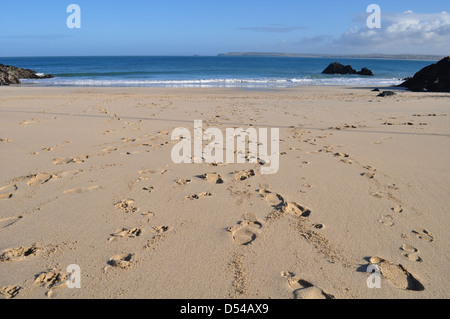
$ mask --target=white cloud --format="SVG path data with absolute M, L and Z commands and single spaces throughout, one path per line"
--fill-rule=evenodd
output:
M 450 15 L 445 12 L 434 14 L 417 14 L 409 10 L 401 14 L 382 13 L 381 18 L 381 29 L 370 29 L 365 25 L 353 28 L 343 33 L 340 38 L 336 39 L 333 44 L 338 47 L 345 48 L 358 48 L 359 53 L 371 53 L 375 52 L 392 53 L 433 54 L 444 54 L 448 55 L 450 52 Z

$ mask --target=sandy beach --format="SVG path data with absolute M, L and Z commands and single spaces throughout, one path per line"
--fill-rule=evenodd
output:
M 382 98 L 368 88 L 340 87 L 302 87 L 277 90 L 166 88 L 44 88 L 22 86 L 0 88 L 0 296 L 6 298 L 246 298 L 264 299 L 321 298 L 450 298 L 449 264 L 450 148 L 450 94 L 397 91 L 397 95 Z M 261 174 L 261 163 L 229 164 L 175 164 L 170 153 L 178 141 L 170 139 L 174 128 L 183 127 L 193 131 L 194 120 L 203 120 L 203 128 L 279 128 L 279 171 L 275 174 Z M 66 284 L 68 265 L 78 265 L 81 271 L 81 288 L 70 289 Z M 380 288 L 368 288 L 368 265 L 376 265 L 381 271 Z

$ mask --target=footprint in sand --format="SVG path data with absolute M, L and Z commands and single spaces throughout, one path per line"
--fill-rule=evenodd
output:
M 404 256 L 408 258 L 409 260 L 417 262 L 421 262 L 422 260 L 422 259 L 418 254 L 418 249 L 408 244 L 404 244 L 400 249 L 404 252 L 403 255 Z
M 370 264 L 374 264 L 379 267 L 382 275 L 392 284 L 398 288 L 405 290 L 419 291 L 423 291 L 425 289 L 423 285 L 410 273 L 401 265 L 397 265 L 390 262 L 379 257 L 370 257 Z
M 136 262 L 136 255 L 134 254 L 120 254 L 122 255 L 118 255 L 111 257 L 108 263 L 110 266 L 123 269 L 128 269 L 132 267 Z
M 181 180 L 176 180 L 174 183 L 178 185 L 186 185 L 192 182 L 190 179 L 179 179 Z
M 390 227 L 394 225 L 393 218 L 391 215 L 383 215 L 385 216 L 381 216 L 381 218 L 377 221 L 380 223 L 386 226 Z
M 152 230 L 154 232 L 159 234 L 164 233 L 169 231 L 169 226 L 162 225 L 162 226 L 153 227 Z
M 297 278 L 294 273 L 290 272 L 282 272 L 281 275 L 287 278 L 288 286 L 293 290 L 293 294 L 295 299 L 335 299 L 334 295 L 327 294 L 325 291 L 309 282 L 305 280 Z
M 39 248 L 35 245 L 34 245 L 30 247 L 20 247 L 7 249 L 2 251 L 0 255 L 0 263 L 3 262 L 18 261 L 30 256 L 36 256 L 38 253 L 40 248 Z
M 59 165 L 73 163 L 81 163 L 86 162 L 84 161 L 90 157 L 86 155 L 87 156 L 82 156 L 70 158 L 55 158 L 53 164 L 55 165 Z
M 39 123 L 40 121 L 39 119 L 35 118 L 29 120 L 25 120 L 18 124 L 25 127 L 29 125 L 30 124 Z
M 143 190 L 149 192 L 147 193 L 152 193 L 154 191 L 154 187 L 150 186 L 146 187 L 144 187 Z
M 102 135 L 106 135 L 111 133 L 116 130 L 107 130 L 103 132 Z
M 346 164 L 353 164 L 353 161 L 349 159 L 343 158 L 345 159 L 341 159 L 340 161 Z
M 115 207 L 121 209 L 122 212 L 125 213 L 133 213 L 139 211 L 139 209 L 131 204 L 135 203 L 133 199 L 125 199 L 115 204 Z
M 19 292 L 19 291 L 23 288 L 18 285 L 11 285 L 3 287 L 0 290 L 0 299 L 6 298 L 7 299 L 11 299 L 17 296 Z
M 431 233 L 426 230 L 413 230 L 412 233 L 413 233 L 420 239 L 428 242 L 432 242 L 434 241 L 434 237 Z
M 69 275 L 65 272 L 61 270 L 51 269 L 53 270 L 48 270 L 47 272 L 43 272 L 37 275 L 36 276 L 34 283 L 39 286 L 43 286 L 47 288 L 59 288 L 64 287 L 66 286 Z
M 43 184 L 47 182 L 54 177 L 52 176 L 54 175 L 47 173 L 40 173 L 38 174 L 33 176 L 27 183 L 29 186 L 37 186 Z
M 108 239 L 111 241 L 117 238 L 127 237 L 132 238 L 138 237 L 142 234 L 142 230 L 137 228 L 127 229 L 128 228 L 124 228 L 120 229 L 116 229 L 115 233 L 111 234 L 112 237 Z
M 273 193 L 266 189 L 260 189 L 259 192 L 260 196 L 264 198 L 272 207 L 277 208 L 281 208 L 284 204 L 285 203 L 284 199 L 281 195 L 274 193 Z
M 155 244 L 156 245 L 165 238 L 166 234 L 165 234 L 169 229 L 169 227 L 167 226 L 161 226 L 157 227 L 154 227 L 153 231 L 157 233 L 157 234 L 147 241 L 147 243 L 142 247 L 145 249 L 154 248 Z
M 262 223 L 257 220 L 256 216 L 252 213 L 246 213 L 244 216 L 243 221 L 239 221 L 238 226 L 231 227 L 227 230 L 232 233 L 233 240 L 240 245 L 247 245 L 254 241 L 259 233 L 259 229 L 262 228 Z
M 206 197 L 211 197 L 212 195 L 211 193 L 207 192 L 202 192 L 204 193 L 190 195 L 185 197 L 187 199 L 191 200 L 195 200 Z
M 397 213 L 402 213 L 403 211 L 402 207 L 399 205 L 396 206 L 390 209 L 394 212 Z
M 64 191 L 64 194 L 79 194 L 88 192 L 101 189 L 103 188 L 100 186 L 90 186 L 92 187 L 84 188 L 77 188 Z
M 374 197 L 379 199 L 382 198 L 383 198 L 383 193 L 381 192 L 371 192 L 370 194 Z
M 221 176 L 217 173 L 205 173 L 205 174 L 197 176 L 198 177 L 203 179 L 209 182 L 217 184 L 221 184 L 224 182 Z
M 284 211 L 293 215 L 297 216 L 306 217 L 310 216 L 311 212 L 310 210 L 294 202 L 289 202 L 283 207 Z
M 375 177 L 375 173 L 374 173 L 364 172 L 366 173 L 361 173 L 360 175 L 369 179 L 373 179 Z
M 350 156 L 348 154 L 344 153 L 338 153 L 340 152 L 333 154 L 334 157 L 349 158 Z
M 250 177 L 255 176 L 255 173 L 253 169 L 247 169 L 249 170 L 239 171 L 234 172 L 234 176 L 235 180 L 239 181 L 243 181 L 250 178 Z
M 397 190 L 400 188 L 395 184 L 391 184 L 387 186 L 388 188 L 393 190 Z
M 156 173 L 156 171 L 151 169 L 146 169 L 148 170 L 142 170 L 137 173 L 141 174 L 152 174 Z
M 17 186 L 15 185 L 6 185 L 8 186 L 1 187 L 0 190 L 0 200 L 3 199 L 8 199 L 12 197 L 14 192 L 17 190 Z
M 109 147 L 104 149 L 100 152 L 102 153 L 99 153 L 100 156 L 109 154 L 113 152 L 118 150 L 118 148 L 116 147 Z
M 364 169 L 375 172 L 376 170 L 377 172 L 377 169 L 369 165 L 367 165 L 363 166 Z
M 74 179 L 75 176 L 79 174 L 85 172 L 82 170 L 73 170 L 71 171 L 64 171 L 60 173 L 58 173 L 58 177 L 60 177 Z

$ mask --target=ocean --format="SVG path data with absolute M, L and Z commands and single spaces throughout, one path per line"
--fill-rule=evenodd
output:
M 63 86 L 118 87 L 237 87 L 247 88 L 282 88 L 296 86 L 388 86 L 400 84 L 404 78 L 412 76 L 422 68 L 434 62 L 430 61 L 330 58 L 258 57 L 215 56 L 204 57 L 198 56 L 183 57 L 169 56 L 125 56 L 123 57 L 40 57 L 0 58 L 0 63 L 34 70 L 40 73 L 53 74 L 55 78 L 40 80 L 23 80 L 21 86 L 46 86 L 59 87 Z M 350 64 L 357 72 L 365 66 L 374 72 L 374 77 L 351 75 L 325 75 L 320 73 L 332 62 L 339 62 L 346 65 Z

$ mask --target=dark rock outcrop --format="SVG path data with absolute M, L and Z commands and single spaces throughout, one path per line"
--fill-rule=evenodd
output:
M 403 83 L 398 86 L 405 87 L 412 91 L 419 92 L 450 92 L 450 56 L 448 56 L 436 63 L 428 66 L 424 68 L 415 74 L 414 77 L 408 79 Z
M 3 85 L 20 84 L 20 79 L 38 79 L 53 78 L 53 76 L 49 74 L 42 75 L 38 75 L 37 72 L 29 69 L 24 69 L 6 65 L 0 64 L 0 86 Z
M 396 95 L 396 93 L 391 91 L 384 91 L 376 96 L 381 97 L 392 96 Z
M 361 71 L 357 72 L 357 74 L 367 76 L 374 76 L 374 75 L 372 71 L 366 68 L 363 68 Z
M 3 85 L 18 84 L 20 83 L 20 79 L 16 76 L 15 75 L 2 70 L 0 67 L 0 86 Z
M 351 65 L 347 65 L 345 66 L 340 63 L 336 62 L 329 64 L 329 66 L 321 73 L 325 74 L 332 74 L 349 75 L 347 74 L 370 76 L 374 76 L 374 75 L 370 69 L 364 68 L 360 71 L 358 72 L 354 69 L 353 69 Z
M 356 74 L 356 70 L 355 70 L 349 65 L 345 66 L 339 63 L 335 62 L 333 63 L 332 63 L 323 71 L 321 72 L 324 74 L 343 74 L 341 75 L 348 74 Z

